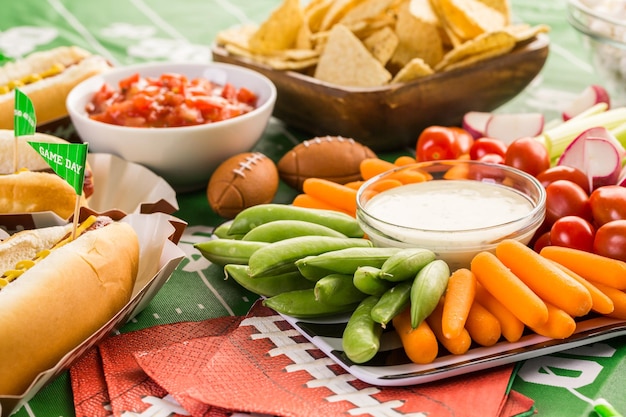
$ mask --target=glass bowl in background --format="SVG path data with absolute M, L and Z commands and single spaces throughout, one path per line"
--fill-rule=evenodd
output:
M 568 0 L 567 8 L 569 21 L 572 26 L 583 35 L 586 45 L 589 50 L 592 63 L 605 83 L 605 87 L 609 92 L 613 107 L 626 105 L 626 0 Z
M 413 164 L 391 170 L 372 178 L 362 185 L 357 194 L 357 220 L 366 234 L 375 246 L 394 247 L 421 247 L 434 251 L 439 259 L 445 260 L 452 270 L 469 266 L 474 255 L 481 251 L 494 251 L 498 242 L 508 238 L 515 239 L 527 244 L 544 220 L 546 195 L 544 187 L 532 176 L 509 166 L 471 161 L 438 161 Z

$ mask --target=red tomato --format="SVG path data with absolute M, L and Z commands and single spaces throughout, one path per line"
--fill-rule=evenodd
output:
M 543 247 L 550 246 L 551 244 L 550 231 L 547 231 L 538 236 L 535 240 L 533 246 L 533 250 L 538 253 L 540 252 Z
M 418 139 L 416 147 L 416 159 L 419 161 L 428 161 L 437 160 L 456 159 L 462 154 L 461 149 L 456 139 L 456 135 L 453 130 L 447 127 L 439 126 L 430 126 L 423 130 Z
M 590 194 L 589 201 L 593 218 L 597 225 L 602 225 L 610 221 L 617 220 L 626 219 L 626 188 L 618 185 L 607 185 L 596 189 Z
M 565 216 L 555 221 L 550 231 L 550 244 L 553 245 L 573 248 L 589 252 L 593 251 L 593 246 L 595 229 L 591 223 L 581 217 L 575 216 Z
M 478 160 L 478 161 L 498 164 L 504 164 L 504 158 L 502 155 L 494 153 L 488 153 L 481 156 Z
M 471 160 L 478 160 L 482 157 L 487 154 L 496 154 L 500 155 L 504 157 L 506 153 L 507 146 L 501 140 L 485 137 L 475 140 L 469 152 Z
M 456 141 L 459 146 L 461 154 L 468 154 L 474 142 L 474 138 L 469 132 L 462 128 L 458 127 L 449 127 L 455 133 L 456 137 Z
M 541 143 L 535 139 L 530 137 L 523 137 L 513 141 L 508 145 L 505 157 L 505 164 L 514 167 L 534 176 L 544 171 L 550 167 L 550 157 L 547 148 Z
M 597 229 L 593 245 L 593 252 L 603 256 L 605 256 L 623 261 L 626 261 L 626 220 L 614 220 L 604 224 Z
M 572 181 L 566 180 L 557 180 L 546 187 L 546 222 L 551 225 L 557 220 L 562 217 L 571 215 L 578 216 L 590 221 L 591 219 L 591 211 L 589 203 L 589 198 L 582 188 Z
M 590 189 L 589 184 L 589 180 L 585 173 L 576 168 L 564 165 L 558 165 L 551 167 L 536 175 L 537 180 L 541 182 L 544 187 L 546 187 L 551 183 L 557 180 L 569 180 L 579 185 L 588 194 Z

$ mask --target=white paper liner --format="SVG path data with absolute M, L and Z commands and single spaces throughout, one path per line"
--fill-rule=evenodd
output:
M 140 246 L 139 272 L 131 300 L 110 320 L 89 338 L 64 356 L 55 367 L 39 374 L 25 393 L 19 396 L 0 396 L 0 417 L 8 417 L 19 409 L 37 393 L 44 386 L 69 368 L 71 364 L 89 349 L 94 346 L 114 330 L 122 326 L 145 308 L 167 280 L 185 256 L 184 252 L 177 246 L 177 241 L 169 240 L 176 234 L 176 230 L 186 226 L 185 222 L 173 216 L 162 213 L 154 213 L 148 214 L 132 213 L 120 220 L 129 223 L 135 230 L 139 238 Z
M 105 213 L 111 211 L 119 211 L 125 214 L 136 213 L 152 213 L 159 212 L 171 214 L 179 209 L 175 190 L 163 179 L 147 168 L 139 164 L 127 161 L 115 155 L 100 153 L 90 153 L 87 158 L 93 172 L 94 192 L 89 201 L 89 209 L 97 213 Z M 12 232 L 22 230 L 66 224 L 69 219 L 63 219 L 51 211 L 38 213 L 0 214 L 0 228 Z

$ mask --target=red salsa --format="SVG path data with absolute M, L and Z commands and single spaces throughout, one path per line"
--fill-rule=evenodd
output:
M 105 83 L 86 106 L 86 111 L 92 119 L 111 124 L 133 127 L 176 127 L 198 125 L 216 122 L 232 118 L 251 111 L 256 107 L 257 97 L 253 92 L 243 87 L 238 89 L 229 83 L 220 85 L 203 78 L 188 79 L 184 75 L 168 73 L 157 78 L 143 77 L 135 74 L 119 82 L 119 91 Z

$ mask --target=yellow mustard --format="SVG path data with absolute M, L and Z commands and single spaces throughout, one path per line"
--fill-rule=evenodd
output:
M 40 80 L 60 74 L 65 68 L 64 64 L 56 63 L 51 66 L 51 67 L 44 71 L 40 73 L 36 73 L 27 75 L 17 80 L 12 80 L 5 84 L 0 86 L 0 94 L 5 94 L 10 92 L 14 90 L 15 88 L 30 84 Z

